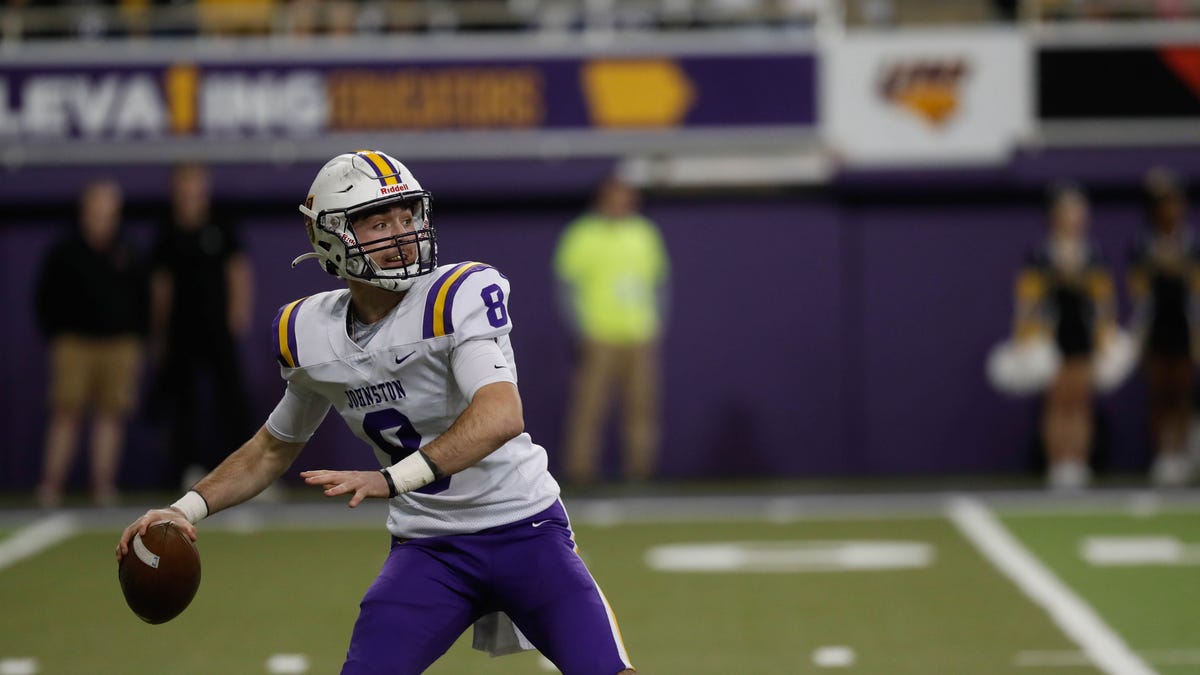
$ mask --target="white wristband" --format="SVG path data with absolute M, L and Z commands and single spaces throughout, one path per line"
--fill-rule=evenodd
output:
M 436 477 L 420 452 L 414 452 L 398 462 L 383 469 L 392 477 L 397 494 L 401 494 L 418 489 L 434 481 Z
M 191 490 L 170 506 L 172 508 L 178 510 L 185 516 L 190 523 L 194 524 L 204 518 L 209 514 L 209 510 L 208 505 L 204 497 L 194 490 Z

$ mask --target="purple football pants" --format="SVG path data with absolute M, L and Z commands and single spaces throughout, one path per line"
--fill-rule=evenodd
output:
M 606 600 L 577 553 L 564 509 L 559 502 L 531 518 L 471 534 L 434 537 L 394 542 L 384 566 L 362 601 L 341 675 L 416 675 L 430 666 L 481 616 L 494 611 L 505 611 L 524 634 L 565 675 L 613 675 L 630 667 L 613 614 Z

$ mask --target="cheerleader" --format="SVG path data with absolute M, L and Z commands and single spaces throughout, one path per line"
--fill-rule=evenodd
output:
M 1186 222 L 1186 200 L 1184 190 L 1170 173 L 1161 168 L 1148 172 L 1145 182 L 1146 213 L 1149 227 L 1142 241 L 1135 247 L 1129 274 L 1130 294 L 1134 301 L 1134 324 L 1143 344 L 1144 366 L 1149 390 L 1150 426 L 1155 449 L 1155 458 L 1151 470 L 1151 481 L 1158 486 L 1182 486 L 1190 480 L 1191 468 L 1188 454 L 1194 368 L 1193 358 L 1197 353 L 1197 332 L 1193 327 L 1200 280 L 1200 251 Z
M 1052 340 L 1061 361 L 1045 386 L 1040 433 L 1047 456 L 1047 484 L 1055 489 L 1081 489 L 1091 481 L 1088 457 L 1093 432 L 1094 356 L 1100 346 L 1117 332 L 1115 305 L 1112 277 L 1103 265 L 1097 248 L 1087 239 L 1088 201 L 1081 188 L 1063 185 L 1052 192 L 1048 210 L 1049 229 L 1046 240 L 1032 252 L 1016 282 L 1015 344 L 1028 343 L 1043 337 Z

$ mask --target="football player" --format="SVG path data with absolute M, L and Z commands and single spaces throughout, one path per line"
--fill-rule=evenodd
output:
M 633 672 L 611 608 L 577 553 L 557 484 L 547 470 L 546 452 L 525 432 L 510 337 L 509 282 L 498 270 L 478 262 L 439 266 L 430 195 L 403 164 L 379 151 L 360 151 L 336 156 L 320 170 L 301 208 L 313 251 L 295 260 L 316 259 L 326 271 L 347 281 L 348 288 L 302 298 L 281 307 L 273 329 L 282 375 L 288 384 L 281 400 L 259 432 L 170 507 L 148 511 L 124 530 L 117 548 L 118 559 L 127 554 L 132 538 L 158 521 L 173 521 L 195 540 L 198 520 L 255 496 L 287 470 L 332 406 L 377 455 L 381 471 L 314 470 L 300 473 L 307 484 L 321 487 L 327 497 L 348 495 L 350 508 L 369 498 L 388 499 L 391 549 L 381 571 L 361 602 L 342 673 L 421 673 L 474 623 L 476 647 L 498 654 L 536 647 L 566 675 L 610 675 Z

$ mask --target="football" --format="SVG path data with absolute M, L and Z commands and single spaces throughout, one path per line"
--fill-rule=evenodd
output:
M 126 602 L 135 615 L 150 624 L 161 624 L 179 615 L 192 601 L 200 585 L 201 573 L 199 553 L 187 534 L 170 522 L 162 522 L 149 527 L 145 536 L 135 535 L 129 551 L 119 564 L 119 580 Z

